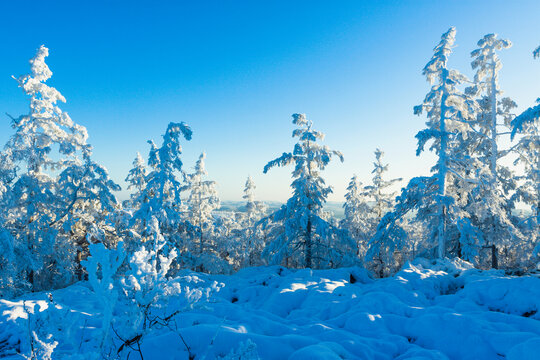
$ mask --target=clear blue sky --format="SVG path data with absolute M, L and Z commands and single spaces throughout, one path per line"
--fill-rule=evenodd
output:
M 48 83 L 60 90 L 68 100 L 62 107 L 77 122 L 87 127 L 96 160 L 108 168 L 112 177 L 124 187 L 123 181 L 138 150 L 146 158 L 148 150 L 147 139 L 159 141 L 168 123 L 186 121 L 194 131 L 193 141 L 184 143 L 185 167 L 189 170 L 202 150 L 207 152 L 207 167 L 210 177 L 218 182 L 222 200 L 240 200 L 246 176 L 252 175 L 257 185 L 257 194 L 260 199 L 284 201 L 289 195 L 290 169 L 275 169 L 263 176 L 262 169 L 266 162 L 293 147 L 291 113 L 305 112 L 318 130 L 326 133 L 326 144 L 345 153 L 345 164 L 335 163 L 325 171 L 326 182 L 335 188 L 330 200 L 341 201 L 350 178 L 355 172 L 365 183 L 370 180 L 374 148 L 382 147 L 391 170 L 389 176 L 407 178 L 428 173 L 434 158 L 429 155 L 415 156 L 415 133 L 423 127 L 425 119 L 412 115 L 412 107 L 420 103 L 430 87 L 420 73 L 442 33 L 452 26 L 457 26 L 457 46 L 450 65 L 472 77 L 469 53 L 484 34 L 495 32 L 515 44 L 501 55 L 504 67 L 501 73 L 501 87 L 524 109 L 540 96 L 540 61 L 532 59 L 532 50 L 540 44 L 540 1 L 428 1 L 269 1 L 265 2 L 201 1 L 5 1 L 1 2 L 0 113 L 18 115 L 27 111 L 27 100 L 11 76 L 29 72 L 28 61 L 42 43 L 51 49 L 48 63 L 54 74 Z M 0 143 L 4 144 L 12 132 L 6 115 L 0 118 Z

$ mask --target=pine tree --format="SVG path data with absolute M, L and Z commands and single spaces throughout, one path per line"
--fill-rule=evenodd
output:
M 507 97 L 501 97 L 502 92 L 498 84 L 499 74 L 502 65 L 497 52 L 511 47 L 511 41 L 498 39 L 496 34 L 487 34 L 478 43 L 479 48 L 470 53 L 473 58 L 472 67 L 476 72 L 474 80 L 474 85 L 466 89 L 467 93 L 477 98 L 478 107 L 475 128 L 477 128 L 474 154 L 482 165 L 489 170 L 489 175 L 485 174 L 485 179 L 479 183 L 474 191 L 467 209 L 471 214 L 473 222 L 481 231 L 486 247 L 492 248 L 492 268 L 498 268 L 498 247 L 503 246 L 510 247 L 513 243 L 510 239 L 519 240 L 520 236 L 518 231 L 513 225 L 509 217 L 510 213 L 509 205 L 503 193 L 503 188 L 507 190 L 514 187 L 510 170 L 502 166 L 499 161 L 507 152 L 499 150 L 499 140 L 502 135 L 509 134 L 510 121 L 513 117 L 511 110 L 517 106 L 513 100 Z
M 113 192 L 121 190 L 120 186 L 111 180 L 106 169 L 91 159 L 91 147 L 87 145 L 83 151 L 83 163 L 74 163 L 59 174 L 57 181 L 58 192 L 61 210 L 58 212 L 54 223 L 61 223 L 64 236 L 70 239 L 69 253 L 75 252 L 75 270 L 78 280 L 82 279 L 82 270 L 81 261 L 87 257 L 89 244 L 99 242 L 110 248 L 114 248 L 120 237 L 116 230 L 113 218 L 120 205 Z
M 502 154 L 498 147 L 499 143 L 499 138 L 503 135 L 498 129 L 503 126 L 508 131 L 512 117 L 511 110 L 518 107 L 512 99 L 501 97 L 502 92 L 498 84 L 499 74 L 502 64 L 497 53 L 500 50 L 510 48 L 512 45 L 509 40 L 498 39 L 496 34 L 487 34 L 478 43 L 479 48 L 474 50 L 471 55 L 474 59 L 471 64 L 476 73 L 474 79 L 474 85 L 466 89 L 467 93 L 478 98 L 477 102 L 478 104 L 477 119 L 476 125 L 479 129 L 482 139 L 478 151 L 481 153 L 483 161 L 488 164 L 491 176 L 491 182 L 496 183 L 499 177 L 499 160 Z
M 214 220 L 212 212 L 220 207 L 220 201 L 217 195 L 216 185 L 215 181 L 203 180 L 207 175 L 204 162 L 206 155 L 202 152 L 195 166 L 195 172 L 186 176 L 187 186 L 189 193 L 186 203 L 188 208 L 187 217 L 193 227 L 190 235 L 193 242 L 191 247 L 193 256 L 198 259 L 195 268 L 199 271 L 206 271 L 213 268 L 212 264 L 218 257 L 214 233 Z
M 455 39 L 456 30 L 452 27 L 442 36 L 441 41 L 435 48 L 433 57 L 423 69 L 423 73 L 432 85 L 431 91 L 427 94 L 422 104 L 415 107 L 414 112 L 419 115 L 425 112 L 428 118 L 427 129 L 420 131 L 416 136 L 418 143 L 417 156 L 423 151 L 425 145 L 429 140 L 433 140 L 431 148 L 438 157 L 437 164 L 431 169 L 437 179 L 436 210 L 434 220 L 436 224 L 433 229 L 433 234 L 437 241 L 437 256 L 442 259 L 446 253 L 446 241 L 449 236 L 447 227 L 461 217 L 460 210 L 455 204 L 456 198 L 448 191 L 451 184 L 459 181 L 464 188 L 471 181 L 467 178 L 471 162 L 468 152 L 463 152 L 464 140 L 470 135 L 475 105 L 471 99 L 457 89 L 458 85 L 465 82 L 466 78 L 457 71 L 448 69 L 448 58 L 452 51 Z
M 148 141 L 151 146 L 148 162 L 150 169 L 144 180 L 144 186 L 137 191 L 132 198 L 133 203 L 138 206 L 134 211 L 130 223 L 133 229 L 132 236 L 137 240 L 144 242 L 151 240 L 155 237 L 155 221 L 158 225 L 160 236 L 164 237 L 166 244 L 159 249 L 166 253 L 181 246 L 180 234 L 190 226 L 182 219 L 182 204 L 181 193 L 185 189 L 178 176 L 183 176 L 182 163 L 180 156 L 182 152 L 180 141 L 182 137 L 187 140 L 191 140 L 192 132 L 188 125 L 183 123 L 169 123 L 163 138 L 162 146 L 158 148 L 153 141 Z
M 125 180 L 128 184 L 128 190 L 135 190 L 135 193 L 131 194 L 130 200 L 125 203 L 128 207 L 135 208 L 139 208 L 141 204 L 136 204 L 134 201 L 138 193 L 142 192 L 146 185 L 146 178 L 148 174 L 147 168 L 143 158 L 142 157 L 138 151 L 133 162 L 133 168 L 129 171 L 127 176 Z
M 323 210 L 328 194 L 332 192 L 332 188 L 326 185 L 320 173 L 328 164 L 333 156 L 337 156 L 343 162 L 343 157 L 341 153 L 318 144 L 317 141 L 324 139 L 324 134 L 312 129 L 312 122 L 306 119 L 305 114 L 293 114 L 293 123 L 299 127 L 293 131 L 293 137 L 297 137 L 298 141 L 291 153 L 284 153 L 279 157 L 269 162 L 264 168 L 264 174 L 273 167 L 294 164 L 292 188 L 294 195 L 277 211 L 271 215 L 272 220 L 280 225 L 280 229 L 264 250 L 272 263 L 283 263 L 289 266 L 302 266 L 308 268 L 338 266 L 342 260 L 337 254 L 339 250 L 339 245 L 336 241 L 337 235 L 337 229 L 330 224 Z
M 511 122 L 512 130 L 511 136 L 513 141 L 517 139 L 517 143 L 511 148 L 517 155 L 514 165 L 520 164 L 523 168 L 524 172 L 522 176 L 518 177 L 519 185 L 511 200 L 514 205 L 520 201 L 530 206 L 531 211 L 529 216 L 525 219 L 525 223 L 533 243 L 537 243 L 533 254 L 540 254 L 540 145 L 540 99 L 537 99 L 538 105 L 529 108 L 517 117 Z M 540 46 L 533 53 L 535 58 L 540 57 Z
M 448 240 L 454 245 L 454 254 L 474 254 L 477 244 L 472 244 L 474 227 L 468 226 L 457 227 L 459 220 L 468 221 L 467 215 L 462 209 L 464 202 L 478 182 L 474 169 L 476 164 L 470 155 L 471 143 L 466 140 L 472 135 L 476 105 L 472 99 L 458 90 L 457 86 L 465 82 L 466 78 L 458 72 L 448 68 L 448 59 L 454 43 L 456 30 L 452 27 L 442 35 L 441 42 L 435 47 L 433 56 L 422 71 L 432 85 L 431 91 L 427 94 L 422 104 L 414 108 L 415 114 L 419 115 L 425 112 L 428 118 L 427 127 L 416 135 L 418 142 L 417 155 L 423 152 L 427 141 L 433 141 L 430 150 L 434 151 L 438 158 L 436 165 L 432 169 L 432 177 L 414 177 L 396 199 L 396 204 L 393 210 L 385 215 L 379 224 L 372 242 L 397 241 L 404 236 L 404 229 L 401 225 L 406 215 L 415 211 L 415 220 L 425 224 L 430 238 L 436 241 L 437 257 L 442 258 L 447 254 Z M 431 244 L 422 245 L 424 250 L 418 249 L 417 253 L 430 250 Z M 463 252 L 463 246 L 468 248 Z
M 393 192 L 388 192 L 388 188 L 403 179 L 399 178 L 388 180 L 384 180 L 384 175 L 388 170 L 388 164 L 383 164 L 382 158 L 384 154 L 380 149 L 376 149 L 375 154 L 376 159 L 373 164 L 374 168 L 372 172 L 373 176 L 373 185 L 366 187 L 366 195 L 374 204 L 370 212 L 369 218 L 372 224 L 371 227 L 372 231 L 369 237 L 371 239 L 375 233 L 376 226 L 379 224 L 383 217 L 393 206 L 394 199 L 397 193 Z M 397 250 L 401 250 L 404 237 L 399 239 L 388 237 L 384 243 L 376 243 L 372 241 L 369 242 L 368 258 L 378 262 L 378 272 L 380 278 L 384 276 L 385 263 L 387 267 L 393 259 L 393 253 Z
M 255 196 L 254 191 L 256 187 L 254 182 L 250 175 L 248 177 L 245 184 L 244 193 L 242 198 L 246 200 L 245 208 L 246 220 L 247 225 L 252 225 L 259 220 L 263 216 L 266 211 L 267 207 L 263 202 L 255 200 Z
M 77 164 L 80 152 L 86 147 L 87 133 L 85 128 L 74 123 L 69 116 L 58 107 L 57 103 L 66 101 L 64 97 L 55 89 L 44 83 L 53 75 L 45 62 L 48 52 L 47 47 L 41 46 L 31 61 L 31 73 L 16 79 L 23 90 L 30 98 L 30 112 L 17 118 L 12 118 L 12 126 L 16 132 L 8 141 L 2 155 L 8 158 L 7 163 L 14 164 L 3 177 L 9 179 L 3 201 L 5 205 L 6 219 L 3 226 L 10 232 L 14 248 L 18 255 L 16 261 L 17 275 L 25 277 L 32 289 L 45 288 L 68 281 L 71 264 L 60 249 L 70 248 L 69 240 L 61 234 L 61 223 L 59 217 L 63 213 L 65 204 L 61 199 L 65 189 L 57 186 L 56 175 L 65 169 Z
M 243 197 L 246 201 L 245 208 L 245 212 L 242 213 L 239 220 L 242 231 L 240 235 L 241 244 L 240 245 L 241 252 L 240 256 L 242 259 L 241 263 L 244 265 L 249 266 L 259 265 L 258 260 L 260 260 L 264 245 L 264 231 L 261 226 L 258 226 L 259 221 L 266 215 L 267 207 L 263 202 L 255 200 L 255 196 L 254 191 L 256 187 L 254 182 L 250 176 L 247 177 Z
M 373 164 L 375 169 L 371 173 L 374 174 L 373 180 L 373 185 L 369 186 L 366 186 L 367 193 L 366 195 L 374 201 L 373 212 L 374 212 L 377 223 L 381 220 L 385 213 L 392 208 L 394 199 L 396 194 L 395 192 L 388 192 L 387 189 L 394 184 L 402 180 L 401 178 L 397 178 L 389 180 L 384 180 L 384 173 L 388 171 L 388 164 L 383 164 L 382 159 L 384 152 L 377 148 L 375 152 L 376 160 Z
M 341 227 L 345 229 L 348 235 L 356 244 L 356 254 L 359 260 L 363 258 L 367 249 L 367 244 L 375 229 L 372 215 L 373 213 L 367 202 L 367 198 L 365 189 L 355 174 L 351 179 L 348 185 L 345 197 L 346 201 L 343 205 L 344 211 L 344 218 L 341 222 Z

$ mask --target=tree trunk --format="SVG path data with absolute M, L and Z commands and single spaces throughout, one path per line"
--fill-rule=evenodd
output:
M 305 268 L 311 268 L 312 266 L 312 243 L 311 224 L 311 220 L 309 219 L 307 223 L 306 244 Z
M 494 245 L 491 245 L 491 256 L 492 268 L 494 269 L 498 269 L 498 264 L 497 253 L 498 253 L 496 245 L 492 244 Z
M 78 250 L 77 248 L 76 259 L 76 270 L 75 268 L 77 278 L 79 282 L 80 281 L 83 280 L 83 271 L 81 263 L 82 259 L 82 253 L 79 248 Z
M 448 95 L 444 93 L 441 99 L 441 111 L 439 129 L 441 134 L 439 158 L 438 183 L 439 188 L 438 191 L 440 198 L 439 209 L 438 240 L 438 258 L 442 259 L 445 255 L 445 240 L 447 209 L 443 202 L 446 195 L 446 178 L 448 170 L 447 165 L 447 159 L 448 135 L 446 132 L 446 103 Z
M 33 292 L 35 291 L 34 287 L 35 289 L 34 280 L 35 282 L 34 275 L 34 271 L 32 270 L 30 270 L 27 275 L 27 279 L 28 281 L 31 285 L 31 292 Z

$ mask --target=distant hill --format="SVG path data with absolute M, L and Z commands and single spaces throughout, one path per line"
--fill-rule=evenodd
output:
M 245 211 L 245 201 L 222 201 L 221 206 L 218 211 Z M 343 202 L 327 202 L 325 206 L 325 210 L 331 212 L 337 219 L 341 219 L 344 217 Z M 263 201 L 268 207 L 270 211 L 274 211 L 280 208 L 283 203 L 275 201 Z

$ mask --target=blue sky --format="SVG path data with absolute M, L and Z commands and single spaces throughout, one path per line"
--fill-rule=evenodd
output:
M 524 110 L 540 95 L 540 61 L 532 59 L 532 50 L 540 44 L 540 2 L 536 1 L 456 1 L 277 1 L 269 2 L 197 1 L 146 2 L 128 1 L 13 1 L 1 3 L 0 37 L 3 50 L 0 59 L 0 113 L 18 115 L 27 111 L 27 100 L 11 76 L 29 72 L 28 61 L 42 43 L 50 49 L 48 63 L 54 74 L 48 83 L 60 90 L 67 100 L 62 106 L 75 121 L 87 127 L 96 160 L 107 167 L 112 177 L 122 185 L 137 150 L 146 158 L 149 138 L 158 142 L 168 123 L 186 121 L 194 131 L 193 140 L 184 144 L 184 164 L 189 171 L 201 151 L 206 151 L 208 176 L 218 182 L 222 200 L 239 200 L 248 174 L 255 179 L 259 199 L 284 201 L 289 195 L 290 169 L 275 169 L 263 176 L 262 169 L 267 162 L 293 147 L 291 113 L 304 112 L 314 121 L 315 128 L 326 133 L 326 144 L 345 153 L 345 163 L 333 163 L 324 173 L 327 183 L 335 188 L 330 200 L 341 201 L 350 178 L 355 172 L 363 182 L 370 182 L 374 148 L 382 147 L 391 166 L 389 176 L 407 178 L 427 174 L 434 158 L 429 153 L 416 158 L 414 134 L 423 127 L 425 119 L 412 115 L 412 107 L 420 103 L 430 87 L 420 73 L 441 36 L 450 26 L 457 26 L 457 46 L 450 64 L 472 78 L 469 53 L 484 34 L 495 32 L 515 45 L 502 54 L 501 86 Z M 0 118 L 0 144 L 5 143 L 12 132 L 7 115 Z

